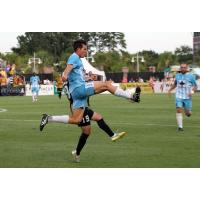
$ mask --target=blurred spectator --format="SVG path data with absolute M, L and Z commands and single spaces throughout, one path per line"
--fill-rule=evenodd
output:
M 133 78 L 133 76 L 129 81 L 129 83 L 134 83 L 135 82 Z
M 13 87 L 17 87 L 18 85 L 19 79 L 18 75 L 15 74 L 13 77 Z
M 25 84 L 25 80 L 24 76 L 20 75 L 18 77 L 18 85 L 24 85 Z
M 122 79 L 122 83 L 127 83 L 128 81 L 127 77 L 125 77 Z
M 155 84 L 155 78 L 154 77 L 150 77 L 149 81 L 149 85 L 150 85 L 153 91 L 153 94 L 155 92 L 154 88 Z
M 9 76 L 11 77 L 8 77 L 7 83 L 9 84 L 7 85 L 13 86 L 13 76 Z
M 1 69 L 0 73 L 3 77 L 7 78 L 7 74 L 5 70 L 3 69 Z
M 7 78 L 1 74 L 0 81 L 1 86 L 6 86 L 7 84 Z
M 15 65 L 14 63 L 11 67 L 9 74 L 12 76 L 15 75 L 16 71 L 15 70 Z
M 46 79 L 44 80 L 43 81 L 44 85 L 50 85 L 51 83 L 51 81 L 47 79 Z
M 5 69 L 8 75 L 10 73 L 11 69 L 11 65 L 9 64 L 8 64 Z
M 144 81 L 140 76 L 138 80 L 139 83 L 143 83 Z
M 62 79 L 62 75 L 60 74 L 56 79 L 57 92 L 59 97 L 59 99 L 61 99 L 62 93 L 63 83 Z

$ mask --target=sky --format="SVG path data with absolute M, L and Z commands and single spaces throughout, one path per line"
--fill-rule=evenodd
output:
M 146 50 L 153 50 L 159 53 L 166 51 L 174 51 L 176 47 L 180 47 L 182 45 L 188 45 L 192 48 L 192 32 L 125 32 L 125 37 L 127 45 L 127 51 L 130 53 L 135 53 L 139 51 Z M 16 47 L 17 45 L 17 36 L 23 34 L 23 32 L 0 32 L 0 52 L 10 52 L 12 47 Z

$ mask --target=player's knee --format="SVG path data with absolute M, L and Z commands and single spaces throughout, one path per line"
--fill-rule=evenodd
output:
M 103 118 L 101 114 L 94 112 L 94 113 L 91 119 L 94 121 L 98 121 L 102 119 Z
M 85 134 L 89 136 L 91 133 L 91 126 L 90 125 L 88 126 L 82 127 L 82 132 Z
M 103 119 L 102 115 L 98 113 L 96 115 L 96 121 L 98 121 L 102 119 Z
M 182 113 L 182 109 L 181 108 L 177 108 L 176 111 L 178 113 Z
M 109 88 L 108 87 L 112 84 L 111 83 L 110 81 L 106 81 L 105 83 L 105 87 Z
M 77 124 L 81 123 L 82 119 L 81 117 L 77 117 L 75 118 L 71 118 L 70 123 L 73 124 Z

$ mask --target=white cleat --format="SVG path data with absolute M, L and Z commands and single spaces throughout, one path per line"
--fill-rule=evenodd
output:
M 73 158 L 74 162 L 79 163 L 80 161 L 80 155 L 78 155 L 76 154 L 76 150 L 73 150 L 72 153 Z
M 111 137 L 111 140 L 114 142 L 123 137 L 124 135 L 125 137 L 126 132 L 122 132 L 118 133 L 115 133 L 114 136 Z

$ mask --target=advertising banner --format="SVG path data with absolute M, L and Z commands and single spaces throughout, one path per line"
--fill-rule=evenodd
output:
M 21 96 L 25 95 L 25 86 L 21 85 L 23 86 L 15 86 L 17 87 L 9 86 L 0 86 L 0 96 Z

